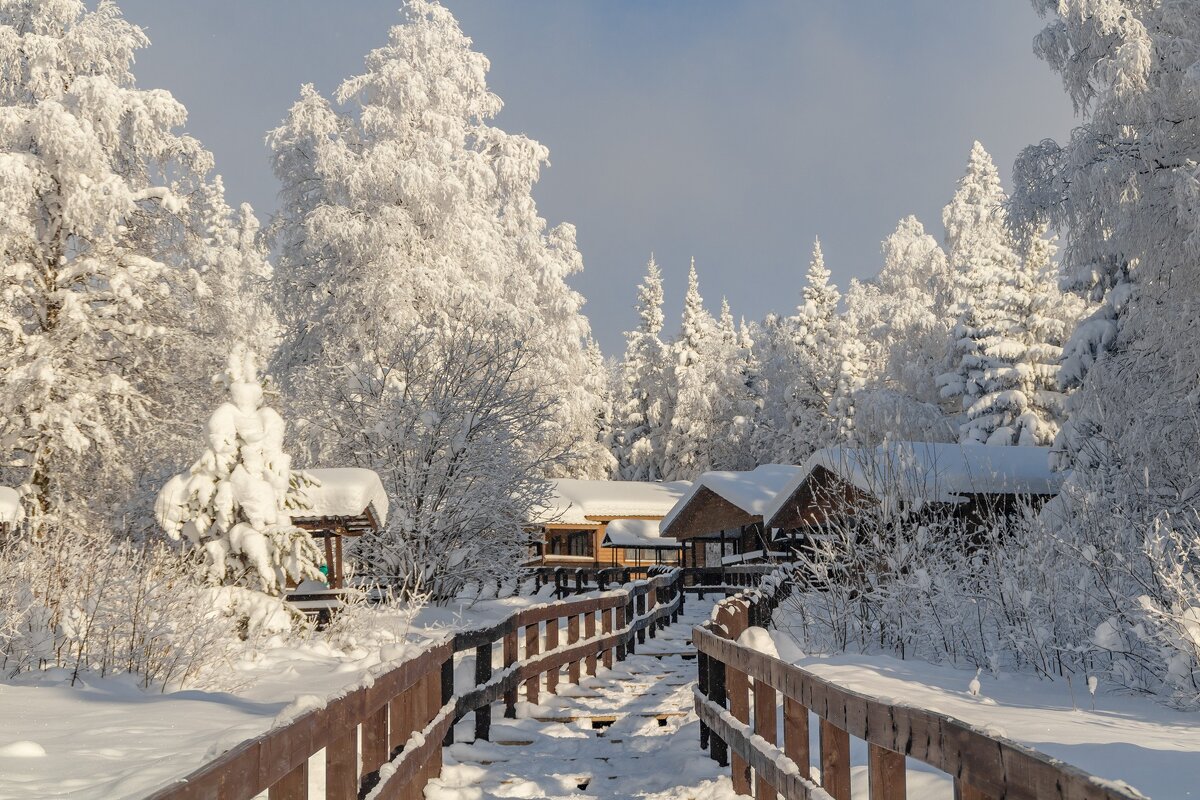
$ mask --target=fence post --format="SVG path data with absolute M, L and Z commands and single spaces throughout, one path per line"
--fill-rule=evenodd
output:
M 719 706 L 724 707 L 726 703 L 725 664 L 718 659 L 710 659 L 708 680 L 709 688 L 709 699 Z M 721 767 L 729 766 L 727 744 L 718 736 L 710 730 L 710 753 L 712 757 Z
M 579 642 L 580 638 L 580 614 L 571 614 L 567 619 L 567 634 L 568 645 L 573 645 Z M 581 677 L 581 664 L 579 660 L 573 660 L 568 663 L 568 679 L 571 684 L 579 684 Z
M 362 771 L 365 776 L 376 772 L 387 761 L 389 756 L 388 738 L 389 704 L 385 702 L 382 706 L 368 716 L 363 722 L 361 728 L 362 754 Z M 375 781 L 379 780 L 376 775 Z
M 492 676 L 492 659 L 493 643 L 489 642 L 476 648 L 475 672 L 475 686 L 481 686 L 489 682 Z M 474 723 L 476 740 L 487 741 L 490 736 L 491 714 L 491 704 L 486 704 L 475 710 Z
M 584 618 L 585 626 L 585 637 L 589 640 L 595 639 L 597 630 L 596 619 L 597 612 L 593 610 L 586 613 Z M 586 674 L 595 676 L 597 671 L 597 652 L 592 652 L 586 658 Z
M 743 724 L 750 724 L 749 683 L 747 675 L 740 670 L 727 666 L 725 672 L 730 715 Z M 750 775 L 750 765 L 739 755 L 733 752 L 731 759 L 733 790 L 740 795 L 749 795 L 751 790 Z
M 754 732 L 770 744 L 777 744 L 776 690 L 763 681 L 756 680 L 754 684 Z M 756 779 L 755 796 L 756 800 L 775 800 L 776 796 L 775 788 L 770 785 L 763 776 L 757 774 Z
M 868 754 L 869 794 L 871 800 L 906 800 L 906 773 L 905 756 L 869 742 Z
M 797 701 L 785 696 L 784 701 L 784 754 L 799 766 L 801 777 L 809 780 L 811 773 L 810 737 L 809 728 L 809 709 Z
M 822 718 L 820 724 L 821 776 L 821 786 L 836 800 L 851 800 L 849 733 Z
M 627 624 L 626 605 L 622 604 L 613 609 L 616 620 L 616 630 L 623 631 Z M 619 661 L 625 661 L 627 649 L 625 637 L 623 633 L 616 646 L 616 659 Z
M 529 661 L 540 652 L 540 624 L 536 622 L 525 626 L 525 659 Z M 539 701 L 541 674 L 535 674 L 525 680 L 526 699 L 530 704 L 537 705 Z
M 635 618 L 641 623 L 641 618 L 645 616 L 646 612 L 646 587 L 640 587 L 641 591 L 636 591 L 635 596 Z M 637 632 L 637 636 L 638 644 L 644 644 L 646 639 L 646 627 L 640 627 Z
M 343 705 L 337 720 L 332 722 L 333 731 L 326 746 L 326 797 L 330 800 L 356 800 L 358 793 L 358 735 L 357 726 L 353 724 L 346 713 L 346 709 Z
M 268 800 L 308 800 L 308 761 L 305 759 L 268 790 Z
M 441 705 L 444 706 L 451 702 L 454 696 L 454 686 L 453 655 L 452 653 L 442 665 L 440 686 L 441 692 Z M 454 743 L 454 727 L 452 724 L 448 729 L 443 742 L 446 747 Z
M 701 695 L 706 698 L 709 697 L 708 679 L 709 675 L 709 656 L 703 652 L 698 652 L 697 664 L 698 676 L 698 689 Z M 710 729 L 702 720 L 700 723 L 700 746 L 702 750 L 708 750 L 710 739 Z M 710 752 L 710 758 L 714 756 Z
M 614 626 L 615 612 L 615 608 L 607 608 L 600 611 L 601 623 L 601 629 L 602 635 L 606 637 L 613 632 Z M 615 648 L 610 647 L 604 649 L 602 655 L 602 660 L 603 666 L 607 669 L 612 669 L 614 660 Z
M 554 651 L 559 645 L 559 618 L 554 618 L 546 621 L 546 652 Z M 550 694 L 556 694 L 559 677 L 559 667 L 546 671 L 546 691 Z
M 503 658 L 506 671 L 512 668 L 518 660 L 518 649 L 517 626 L 514 622 L 511 630 L 503 636 Z M 512 688 L 505 692 L 504 696 L 505 708 L 504 717 L 509 718 L 515 718 L 518 695 L 517 685 L 514 683 Z

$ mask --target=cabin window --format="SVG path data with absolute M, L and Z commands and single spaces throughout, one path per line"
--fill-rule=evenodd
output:
M 588 530 L 561 532 L 553 534 L 549 542 L 549 550 L 551 555 L 559 555 L 589 557 L 593 557 L 594 531 Z

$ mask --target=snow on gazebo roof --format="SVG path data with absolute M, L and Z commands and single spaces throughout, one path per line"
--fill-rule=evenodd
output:
M 814 471 L 820 468 L 828 471 L 855 488 L 878 498 L 888 497 L 904 502 L 962 503 L 971 495 L 1005 495 L 1052 496 L 1059 492 L 1066 475 L 1049 467 L 1049 447 L 969 445 L 902 441 L 886 443 L 873 448 L 837 446 L 822 449 L 812 455 L 801 472 L 788 483 L 765 511 L 764 518 L 771 527 L 780 527 L 786 512 L 797 502 L 799 494 Z
M 0 486 L 0 524 L 16 524 L 24 520 L 24 510 L 20 500 L 20 495 L 18 491 L 10 487 Z
M 532 524 L 595 526 L 597 522 L 626 517 L 649 517 L 660 518 L 670 510 L 690 485 L 688 481 L 665 482 L 616 481 L 570 479 L 552 479 L 553 492 L 548 506 L 535 510 L 532 516 Z
M 614 519 L 607 524 L 602 547 L 611 547 L 654 549 L 678 549 L 683 546 L 675 540 L 663 537 L 659 532 L 659 521 L 652 519 Z
M 696 535 L 757 522 L 780 490 L 801 471 L 801 467 L 769 463 L 748 471 L 713 471 L 702 474 L 660 524 L 660 530 L 665 536 Z M 715 504 L 722 506 L 721 513 L 710 514 L 707 507 Z
M 381 526 L 386 523 L 389 507 L 389 501 L 380 478 L 374 471 L 362 468 L 315 468 L 300 471 L 318 484 L 304 489 L 309 508 L 296 512 L 293 517 L 305 519 L 316 518 L 357 517 L 369 512 L 373 514 L 377 524 Z

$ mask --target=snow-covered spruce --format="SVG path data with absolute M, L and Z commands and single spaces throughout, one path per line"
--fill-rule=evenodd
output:
M 207 424 L 207 448 L 187 473 L 173 476 L 162 489 L 154 506 L 158 522 L 172 539 L 181 539 L 203 554 L 203 575 L 209 583 L 239 586 L 279 595 L 289 582 L 320 578 L 321 555 L 309 534 L 291 524 L 290 514 L 303 508 L 303 492 L 290 467 L 290 457 L 283 451 L 284 421 L 276 411 L 263 405 L 263 389 L 254 355 L 242 345 L 231 352 L 225 373 L 220 377 L 231 398 L 217 408 Z

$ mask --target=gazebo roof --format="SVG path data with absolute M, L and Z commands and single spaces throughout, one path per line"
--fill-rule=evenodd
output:
M 360 468 L 315 468 L 300 471 L 316 484 L 305 488 L 306 507 L 293 514 L 293 523 L 300 527 L 312 530 L 328 530 L 332 523 L 352 536 L 380 529 L 386 522 L 389 509 L 389 501 L 378 474 L 371 470 Z
M 663 535 L 679 539 L 699 538 L 723 530 L 740 527 L 762 521 L 764 510 L 782 487 L 786 485 L 802 468 L 790 465 L 768 464 L 749 471 L 716 471 L 704 473 L 661 522 L 660 530 Z
M 683 547 L 677 540 L 664 537 L 659 533 L 659 521 L 651 519 L 617 519 L 608 523 L 602 546 L 608 548 L 616 547 L 664 550 L 676 550 Z
M 803 470 L 794 476 L 763 512 L 766 523 L 769 527 L 792 528 L 798 525 L 810 478 L 823 470 L 857 490 L 881 500 L 915 504 L 931 503 L 958 504 L 975 495 L 1053 496 L 1059 492 L 1067 474 L 1053 471 L 1049 465 L 1049 447 L 1019 447 L 913 442 L 889 442 L 870 449 L 836 446 L 819 450 L 810 457 Z

